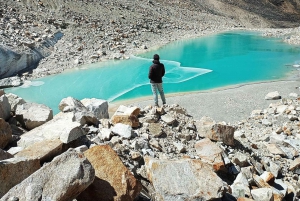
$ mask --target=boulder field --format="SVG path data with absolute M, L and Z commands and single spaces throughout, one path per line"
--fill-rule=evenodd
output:
M 53 117 L 51 109 L 43 105 L 28 102 L 13 94 L 7 94 L 2 90 L 0 100 L 0 191 L 1 201 L 16 200 L 44 200 L 69 201 L 105 200 L 126 201 L 151 200 L 162 201 L 185 200 L 239 200 L 271 201 L 300 200 L 300 128 L 300 111 L 299 96 L 293 92 L 289 97 L 283 97 L 277 92 L 271 92 L 262 97 L 268 100 L 277 100 L 264 109 L 256 109 L 245 119 L 233 124 L 229 122 L 217 122 L 207 116 L 195 120 L 185 109 L 176 104 L 159 107 L 148 106 L 141 108 L 131 105 L 121 105 L 113 115 L 109 118 L 107 101 L 98 99 L 85 99 L 81 101 L 71 97 L 64 98 L 58 106 L 61 112 Z

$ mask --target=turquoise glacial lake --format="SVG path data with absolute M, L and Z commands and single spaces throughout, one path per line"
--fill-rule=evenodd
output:
M 300 47 L 286 44 L 279 39 L 263 37 L 258 33 L 252 32 L 240 31 L 238 32 L 228 32 L 191 39 L 173 42 L 157 50 L 148 52 L 144 54 L 133 56 L 128 60 L 113 61 L 103 62 L 81 66 L 79 69 L 67 71 L 61 74 L 46 77 L 31 81 L 20 87 L 5 89 L 6 93 L 11 92 L 23 98 L 28 102 L 35 102 L 44 104 L 52 108 L 55 114 L 59 112 L 58 107 L 60 101 L 64 98 L 70 96 L 80 100 L 84 98 L 96 98 L 108 100 L 110 102 L 142 97 L 152 95 L 148 78 L 148 73 L 149 67 L 152 63 L 152 58 L 153 54 L 158 53 L 166 69 L 166 74 L 163 79 L 164 85 L 164 90 L 166 94 L 183 92 L 198 91 L 238 84 L 256 82 L 275 80 L 286 78 L 289 74 L 298 73 L 298 70 L 292 66 L 300 63 Z

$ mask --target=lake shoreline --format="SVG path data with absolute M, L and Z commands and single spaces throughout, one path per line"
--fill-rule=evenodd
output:
M 199 119 L 204 116 L 208 116 L 211 117 L 217 121 L 234 122 L 248 118 L 253 110 L 267 108 L 269 104 L 276 101 L 265 100 L 264 98 L 267 93 L 274 91 L 278 91 L 282 97 L 288 97 L 290 93 L 295 93 L 299 94 L 300 78 L 292 78 L 279 80 L 245 83 L 221 87 L 207 90 L 166 94 L 167 104 L 177 104 L 187 109 L 189 115 L 193 116 L 195 119 Z M 128 106 L 133 105 L 142 108 L 146 106 L 154 105 L 152 96 L 148 96 L 144 97 L 118 101 L 109 103 L 109 113 L 111 117 L 120 105 L 124 105 Z M 161 105 L 161 101 L 159 97 L 159 102 Z

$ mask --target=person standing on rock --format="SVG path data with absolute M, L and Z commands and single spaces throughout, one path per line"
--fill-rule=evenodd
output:
M 165 103 L 166 105 L 166 101 L 163 89 L 162 82 L 162 78 L 165 74 L 165 71 L 164 64 L 160 63 L 159 59 L 160 59 L 158 54 L 155 54 L 153 57 L 153 64 L 150 66 L 149 71 L 148 78 L 150 79 L 151 87 L 154 99 L 155 106 L 158 106 L 158 99 L 157 90 L 159 91 L 161 99 L 164 105 Z

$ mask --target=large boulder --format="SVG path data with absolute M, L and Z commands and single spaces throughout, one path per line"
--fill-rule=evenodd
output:
M 197 155 L 200 157 L 201 161 L 202 161 L 212 166 L 213 170 L 216 171 L 222 170 L 225 169 L 225 164 L 224 164 L 222 156 L 223 150 L 209 139 L 210 138 L 205 138 L 201 140 L 197 142 L 196 141 L 195 147 Z
M 17 105 L 16 112 L 15 110 L 17 120 L 19 121 L 21 125 L 29 130 L 31 130 L 53 119 L 53 113 L 52 109 L 42 104 L 34 103 L 25 103 L 21 105 Z
M 16 158 L 11 158 L 6 160 L 0 161 L 0 197 L 1 197 L 5 194 L 14 186 L 18 184 L 41 167 L 40 166 L 39 160 L 35 159 Z M 4 199 L 2 197 L 1 201 Z
M 211 167 L 199 160 L 188 159 L 174 160 L 162 160 L 146 157 L 145 162 L 148 180 L 152 183 L 156 193 L 156 199 L 154 200 L 161 201 L 188 200 L 213 200 L 221 198 L 225 192 L 226 186 L 222 180 L 218 177 L 216 173 L 212 171 Z
M 21 157 L 29 159 L 39 159 L 41 163 L 42 165 L 42 163 L 51 161 L 54 157 L 62 153 L 62 150 L 63 144 L 60 139 L 55 139 L 53 140 L 43 140 L 45 141 L 35 143 L 22 150 L 15 155 L 15 157 Z
M 93 98 L 91 99 L 84 99 L 80 101 L 84 104 L 83 105 L 87 108 L 87 110 L 93 113 L 97 119 L 105 119 L 109 118 L 108 107 L 108 102 L 105 100 L 97 99 Z
M 89 125 L 98 125 L 99 122 L 95 115 L 93 111 L 89 111 L 83 104 L 83 103 L 76 99 L 72 97 L 69 97 L 62 99 L 59 105 L 60 112 L 61 111 L 65 113 L 73 113 L 73 120 L 80 123 L 82 125 L 88 124 Z
M 5 94 L 1 96 L 0 97 L 0 118 L 7 120 L 10 118 L 11 114 L 10 115 L 11 109 L 11 107 L 9 103 L 8 99 Z
M 2 198 L 1 200 L 6 201 L 11 200 L 13 196 L 18 200 L 45 200 L 66 201 L 74 199 L 92 183 L 95 177 L 95 171 L 90 163 L 82 153 L 74 150 L 70 150 L 62 154 L 55 158 L 51 162 L 46 164 L 41 168 L 19 184 L 10 189 Z
M 21 134 L 21 138 L 17 143 L 19 147 L 21 147 L 25 148 L 37 142 L 40 142 L 45 140 L 46 139 L 50 140 L 59 139 L 64 143 L 67 144 L 72 141 L 86 134 L 84 130 L 81 128 L 81 124 L 77 122 L 73 122 L 73 114 L 71 113 L 59 113 L 59 114 L 55 116 L 52 120 L 26 133 L 22 135 Z
M 98 145 L 100 146 L 95 146 L 84 152 L 84 154 L 91 163 L 95 169 L 96 173 L 96 177 L 93 183 L 83 192 L 77 197 L 77 201 L 111 200 L 118 201 L 133 201 L 134 199 L 140 192 L 142 187 L 140 183 L 124 165 L 114 150 L 110 146 L 106 145 Z
M 195 123 L 199 136 L 204 137 L 206 137 L 214 141 L 221 141 L 225 143 L 227 145 L 233 146 L 234 144 L 234 136 L 235 128 L 231 126 L 221 124 L 217 124 L 214 120 L 208 117 L 202 117 L 200 120 L 195 122 Z
M 5 148 L 12 139 L 12 130 L 10 126 L 4 119 L 0 118 L 0 147 L 1 149 Z
M 10 93 L 6 94 L 6 95 L 11 106 L 11 111 L 14 112 L 15 112 L 16 109 L 18 105 L 21 105 L 27 102 L 22 98 L 14 94 Z
M 129 125 L 134 128 L 139 127 L 140 123 L 139 122 L 138 116 L 140 112 L 140 108 L 136 107 L 127 107 L 123 105 L 120 105 L 116 112 L 114 114 L 111 119 L 112 124 L 115 124 L 120 123 Z

